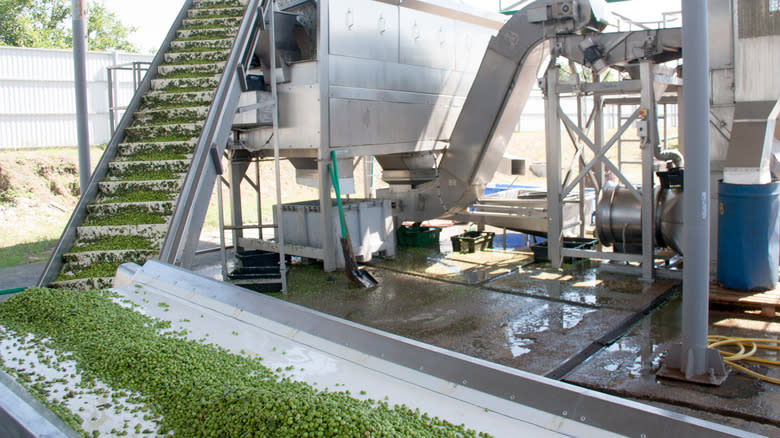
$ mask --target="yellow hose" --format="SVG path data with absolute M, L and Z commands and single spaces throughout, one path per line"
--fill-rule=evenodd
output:
M 745 361 L 763 364 L 773 366 L 780 366 L 780 361 L 756 357 L 753 356 L 760 350 L 765 350 L 780 351 L 780 340 L 759 338 L 748 338 L 730 337 L 711 335 L 708 339 L 710 348 L 718 349 L 726 364 L 743 373 L 770 383 L 780 385 L 780 379 L 771 377 L 755 372 L 735 362 L 741 361 Z M 737 351 L 729 351 L 719 348 L 725 346 L 736 347 Z

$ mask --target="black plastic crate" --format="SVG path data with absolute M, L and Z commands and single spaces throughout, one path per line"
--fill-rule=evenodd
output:
M 245 250 L 243 251 L 236 251 L 235 256 L 238 262 L 238 266 L 242 268 L 249 267 L 274 267 L 278 273 L 279 258 L 279 254 L 277 253 L 259 250 Z
M 567 248 L 589 250 L 595 248 L 598 243 L 598 240 L 590 238 L 563 238 L 563 248 Z M 548 241 L 546 241 L 530 246 L 534 254 L 534 262 L 549 262 Z M 575 261 L 583 259 L 568 257 L 563 257 L 563 263 L 568 264 L 574 263 Z
M 452 246 L 454 252 L 471 253 L 484 250 L 492 247 L 495 234 L 496 233 L 490 232 L 468 231 L 459 235 L 451 237 Z

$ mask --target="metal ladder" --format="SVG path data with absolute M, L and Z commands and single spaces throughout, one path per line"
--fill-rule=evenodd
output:
M 287 294 L 287 270 L 283 220 L 279 220 L 277 224 L 265 225 L 262 219 L 262 204 L 260 184 L 260 158 L 254 158 L 255 168 L 255 184 L 250 183 L 257 193 L 257 224 L 232 225 L 225 225 L 223 196 L 222 192 L 223 186 L 230 184 L 221 175 L 221 165 L 219 171 L 217 193 L 219 232 L 221 259 L 221 272 L 224 280 L 229 279 L 227 256 L 227 250 L 225 240 L 225 231 L 233 232 L 233 248 L 238 248 L 237 232 L 249 229 L 257 229 L 259 239 L 263 240 L 263 230 L 267 228 L 274 229 L 274 237 L 278 243 L 279 263 L 279 278 L 230 279 L 231 283 L 238 285 L 280 284 L 282 293 Z M 264 9 L 263 17 L 268 17 L 270 54 L 270 70 L 271 94 L 273 105 L 273 114 L 272 121 L 273 133 L 272 140 L 274 151 L 274 169 L 276 188 L 276 208 L 280 208 L 282 204 L 281 190 L 279 140 L 278 95 L 275 20 L 276 0 L 270 0 Z M 277 218 L 282 218 L 280 210 Z M 235 189 L 240 191 L 240 186 Z

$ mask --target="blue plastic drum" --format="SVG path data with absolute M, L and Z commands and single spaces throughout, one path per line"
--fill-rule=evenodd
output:
M 725 288 L 744 290 L 763 290 L 776 288 L 778 280 L 778 262 L 780 258 L 780 181 L 762 185 L 743 185 L 729 184 L 721 182 L 719 188 L 718 252 L 717 279 Z

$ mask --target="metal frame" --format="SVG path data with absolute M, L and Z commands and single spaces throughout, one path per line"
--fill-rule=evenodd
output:
M 234 115 L 242 89 L 243 78 L 253 54 L 259 30 L 262 25 L 262 9 L 263 0 L 250 0 L 242 20 L 223 75 L 210 108 L 189 169 L 175 207 L 160 253 L 160 260 L 187 267 L 192 265 L 208 204 L 212 194 L 217 172 L 214 163 L 210 163 L 211 150 L 215 150 L 218 158 L 224 152 L 232 126 Z
M 126 110 L 127 106 L 116 106 L 118 88 L 121 82 L 119 79 L 115 79 L 117 71 L 131 71 L 133 82 L 133 90 L 136 92 L 145 74 L 151 67 L 152 63 L 143 61 L 132 62 L 110 66 L 106 68 L 108 81 L 108 104 L 110 131 L 112 137 L 115 133 L 116 129 L 116 116 L 119 111 Z
M 638 108 L 629 117 L 619 120 L 617 133 L 605 142 L 603 130 L 603 111 L 608 95 L 639 95 L 639 107 L 647 110 L 646 120 L 649 126 L 658 123 L 656 105 L 662 96 L 655 96 L 654 85 L 665 81 L 664 76 L 655 73 L 652 61 L 642 60 L 640 64 L 640 79 L 611 82 L 596 81 L 588 83 L 564 84 L 559 83 L 559 67 L 553 65 L 548 69 L 542 82 L 545 96 L 545 117 L 549 227 L 548 231 L 550 259 L 554 268 L 560 268 L 563 257 L 594 258 L 620 262 L 641 262 L 641 279 L 651 282 L 656 274 L 654 239 L 655 234 L 653 217 L 654 203 L 654 151 L 652 142 L 641 143 L 642 187 L 651 189 L 638 190 L 622 171 L 621 165 L 612 162 L 606 155 L 613 145 L 619 144 L 623 135 L 641 116 Z M 604 167 L 613 173 L 632 193 L 642 204 L 642 255 L 599 251 L 568 249 L 562 247 L 562 200 L 578 187 L 582 192 L 586 176 L 596 182 L 600 191 Z M 561 109 L 560 102 L 562 95 L 575 95 L 579 101 L 584 93 L 593 97 L 593 109 L 584 127 L 581 114 L 576 122 L 570 119 Z M 561 176 L 561 123 L 577 149 L 569 168 L 569 173 L 563 182 Z M 595 155 L 586 165 L 582 158 L 586 147 Z M 586 133 L 592 121 L 594 125 L 593 139 Z M 579 162 L 579 171 L 575 173 L 575 161 Z M 662 104 L 666 105 L 670 100 L 665 100 Z M 680 85 L 676 81 L 670 85 Z
M 374 329 L 280 300 L 200 276 L 191 272 L 156 261 L 149 261 L 142 268 L 131 263 L 120 266 L 121 287 L 137 284 L 146 285 L 201 304 L 210 299 L 231 307 L 219 309 L 230 315 L 233 307 L 241 309 L 244 316 L 255 315 L 279 324 L 279 333 L 310 348 L 327 343 L 326 351 L 339 357 L 348 357 L 366 367 L 379 367 L 383 363 L 391 363 L 402 367 L 386 374 L 415 385 L 440 392 L 444 390 L 452 398 L 460 398 L 463 390 L 475 390 L 497 398 L 502 406 L 495 411 L 513 415 L 524 409 L 531 423 L 546 422 L 538 416 L 551 415 L 549 423 L 560 432 L 570 431 L 578 426 L 593 427 L 624 436 L 667 435 L 694 437 L 739 436 L 756 436 L 751 433 L 575 386 L 505 366 L 478 359 Z M 465 401 L 473 403 L 484 398 L 476 396 Z

